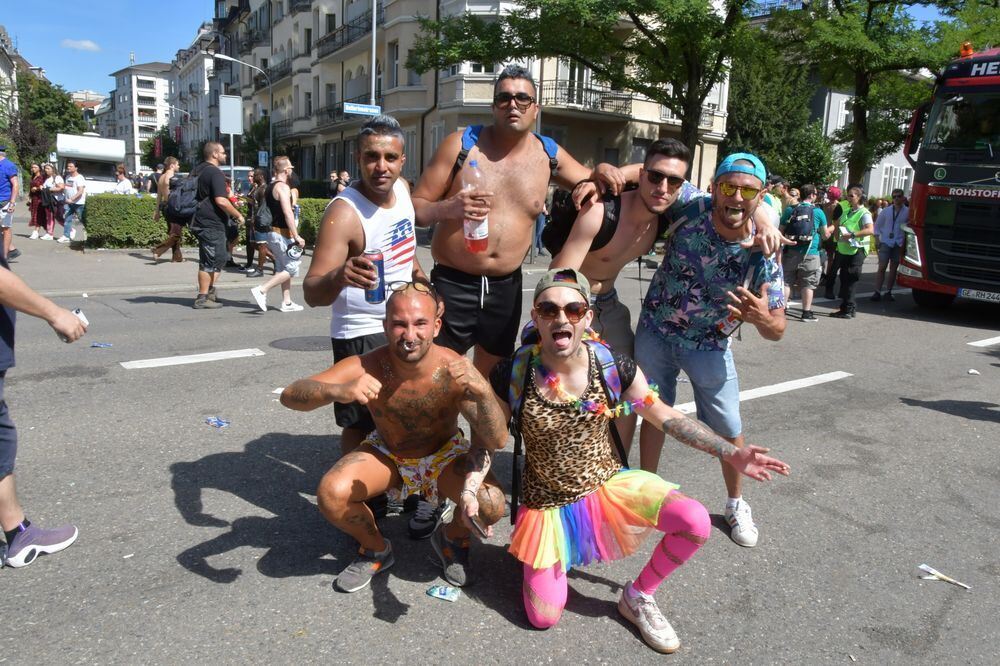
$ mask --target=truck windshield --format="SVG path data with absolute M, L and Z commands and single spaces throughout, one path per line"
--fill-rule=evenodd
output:
M 991 157 L 1000 156 L 1000 93 L 963 93 L 952 94 L 935 100 L 929 113 L 924 148 L 938 150 L 982 151 Z
M 116 164 L 108 162 L 97 161 L 93 161 L 85 159 L 74 159 L 72 160 L 76 163 L 78 171 L 83 174 L 86 179 L 90 180 L 112 182 L 116 182 Z

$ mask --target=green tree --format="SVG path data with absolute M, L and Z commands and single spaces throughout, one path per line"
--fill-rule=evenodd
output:
M 246 131 L 240 139 L 240 145 L 236 148 L 237 153 L 240 157 L 239 165 L 258 165 L 258 151 L 264 150 L 268 150 L 269 124 L 270 120 L 268 116 L 263 116 L 251 125 L 248 131 Z M 280 151 L 276 154 L 281 154 Z
M 562 57 L 588 67 L 599 81 L 614 88 L 640 93 L 670 109 L 681 121 L 681 140 L 694 152 L 704 103 L 710 91 L 726 74 L 728 61 L 740 53 L 748 31 L 744 11 L 753 0 L 725 0 L 719 12 L 709 0 L 521 0 L 506 14 L 488 19 L 470 14 L 422 21 L 422 30 L 407 66 L 421 72 L 465 61 L 484 62 L 506 62 L 533 57 Z
M 947 19 L 936 24 L 940 44 L 946 52 L 956 55 L 962 43 L 968 41 L 978 50 L 990 46 L 1000 46 L 1000 0 L 957 0 L 952 2 L 942 2 L 942 9 Z
M 56 85 L 25 72 L 20 72 L 18 79 L 19 110 L 15 122 L 19 139 L 29 143 L 21 146 L 22 158 L 35 160 L 44 159 L 55 147 L 56 133 L 77 134 L 87 131 L 88 127 L 80 109 L 76 107 L 68 93 L 60 86 Z
M 818 73 L 822 83 L 830 88 L 849 91 L 852 95 L 852 121 L 835 134 L 835 140 L 844 145 L 850 181 L 858 182 L 872 165 L 898 148 L 904 139 L 906 123 L 913 108 L 930 95 L 931 84 L 915 74 L 922 68 L 939 69 L 947 59 L 947 52 L 937 43 L 935 26 L 916 23 L 905 10 L 918 3 L 911 0 L 835 0 L 831 3 L 817 4 L 806 10 L 778 12 L 766 27 L 779 43 L 786 44 L 788 54 Z
M 169 127 L 165 126 L 159 129 L 152 138 L 143 141 L 140 147 L 141 157 L 140 163 L 150 167 L 162 162 L 166 157 L 171 156 L 180 159 L 181 155 L 180 145 L 176 142 L 171 133 Z M 156 140 L 159 139 L 161 144 L 161 150 L 159 155 L 156 154 Z

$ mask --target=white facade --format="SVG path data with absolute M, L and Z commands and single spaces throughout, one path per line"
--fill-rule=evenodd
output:
M 180 143 L 182 160 L 192 163 L 200 162 L 200 156 L 196 154 L 199 145 L 203 142 L 216 139 L 218 135 L 218 91 L 212 92 L 210 80 L 214 73 L 214 59 L 204 52 L 214 44 L 214 37 L 210 32 L 212 23 L 204 23 L 189 47 L 178 52 L 171 64 L 169 96 L 168 97 L 170 134 Z
M 134 172 L 151 170 L 155 165 L 141 164 L 141 147 L 143 142 L 153 138 L 159 128 L 168 124 L 170 111 L 168 101 L 171 65 L 159 61 L 140 65 L 133 65 L 113 73 L 116 88 L 111 95 L 111 117 L 105 120 L 104 113 L 98 115 L 101 135 L 110 138 L 123 139 L 126 144 L 125 164 L 127 169 Z
M 0 129 L 6 128 L 9 119 L 18 112 L 17 73 L 17 63 L 13 46 L 4 28 L 0 25 Z

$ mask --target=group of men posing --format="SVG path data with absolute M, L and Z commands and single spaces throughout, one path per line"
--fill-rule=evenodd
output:
M 506 444 L 512 414 L 524 440 L 526 457 L 510 550 L 524 565 L 523 603 L 531 624 L 544 629 L 557 623 L 567 600 L 566 572 L 573 566 L 619 558 L 634 552 L 649 529 L 665 533 L 647 564 L 624 589 L 618 607 L 653 649 L 672 653 L 680 643 L 652 596 L 662 581 L 706 541 L 711 527 L 706 509 L 655 474 L 664 433 L 720 459 L 727 492 L 726 514 L 736 543 L 753 547 L 759 535 L 740 487 L 741 474 L 762 481 L 790 470 L 760 447 L 744 444 L 730 337 L 746 321 L 768 339 L 780 340 L 785 327 L 782 272 L 773 255 L 781 236 L 757 211 L 766 174 L 758 158 L 748 154 L 731 155 L 718 166 L 710 199 L 684 180 L 691 154 L 679 141 L 656 141 L 640 166 L 585 168 L 560 147 L 553 158 L 532 131 L 538 111 L 534 81 L 525 69 L 511 65 L 501 73 L 494 88 L 493 124 L 479 130 L 471 150 L 460 132 L 445 138 L 412 194 L 400 175 L 405 159 L 403 134 L 396 120 L 383 115 L 363 125 L 356 146 L 360 179 L 330 202 L 322 221 L 314 257 L 303 287 L 309 306 L 331 305 L 334 366 L 285 388 L 281 402 L 292 409 L 309 410 L 334 403 L 344 454 L 322 480 L 316 495 L 323 516 L 359 542 L 359 556 L 337 576 L 336 588 L 357 591 L 394 563 L 393 545 L 380 533 L 368 502 L 388 491 L 391 500 L 420 495 L 431 506 L 450 500 L 457 506 L 455 518 L 432 511 L 428 536 L 448 582 L 459 587 L 474 580 L 469 558 L 470 529 L 488 537 L 505 512 L 505 493 L 490 470 L 493 454 Z M 564 246 L 533 290 L 531 343 L 512 357 L 521 327 L 522 265 L 550 181 L 586 200 Z M 651 284 L 633 336 L 629 312 L 616 298 L 615 277 L 628 262 L 647 252 L 664 231 L 669 232 L 666 255 Z M 611 422 L 630 444 L 637 414 L 642 416 L 640 469 L 630 470 L 613 448 Z M 672 409 L 678 373 L 685 371 L 695 391 L 699 422 Z M 415 257 L 414 225 L 436 227 L 431 248 L 435 264 L 428 279 Z M 368 304 L 362 291 L 376 285 L 375 267 L 362 254 L 366 248 L 383 252 L 387 302 Z M 488 251 L 476 254 L 465 250 L 462 221 L 488 218 Z M 464 188 L 458 175 L 464 159 L 476 159 L 489 189 Z M 617 211 L 617 227 L 603 235 L 606 205 Z M 458 427 L 459 414 L 470 424 L 472 441 Z M 590 196 L 598 188 L 609 192 L 601 202 Z

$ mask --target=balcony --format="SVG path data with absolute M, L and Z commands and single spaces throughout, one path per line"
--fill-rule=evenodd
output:
M 155 98 L 145 97 L 136 97 L 137 105 L 142 106 L 149 106 L 154 107 L 156 106 L 156 102 Z
M 623 116 L 631 116 L 634 94 L 624 91 L 617 91 L 602 87 L 588 86 L 573 80 L 544 81 L 541 85 L 541 95 L 540 104 L 549 107 L 558 107 Z
M 714 124 L 714 115 L 716 111 L 716 104 L 707 104 L 702 107 L 702 113 L 699 122 L 699 128 L 712 128 Z M 660 105 L 660 117 L 661 121 L 673 121 L 679 124 L 682 120 L 671 110 L 667 106 Z
M 316 41 L 317 57 L 322 58 L 333 53 L 363 37 L 371 31 L 372 16 L 370 9 L 361 15 L 345 23 Z M 382 25 L 384 21 L 384 10 L 380 3 L 377 9 L 377 25 Z
M 317 129 L 326 129 L 341 123 L 350 121 L 359 118 L 359 116 L 350 115 L 346 115 L 343 110 L 345 103 L 353 103 L 368 104 L 370 100 L 370 94 L 365 94 L 350 98 L 334 104 L 318 108 L 313 113 Z M 376 105 L 382 105 L 384 99 L 380 95 L 376 97 Z
M 311 11 L 312 7 L 312 0 L 291 0 L 289 10 L 290 14 L 293 15 L 302 11 Z
M 292 61 L 287 59 L 286 60 L 273 66 L 267 68 L 267 74 L 270 79 L 272 85 L 291 75 L 292 71 Z M 267 78 L 258 75 L 255 79 L 255 91 L 259 91 L 267 86 Z
M 257 28 L 249 31 L 246 35 L 239 40 L 239 52 L 242 54 L 248 54 L 254 47 L 264 45 L 268 43 L 270 39 L 270 31 Z
M 293 118 L 280 121 L 273 124 L 272 128 L 272 132 L 274 139 L 281 139 L 291 134 L 294 122 Z

